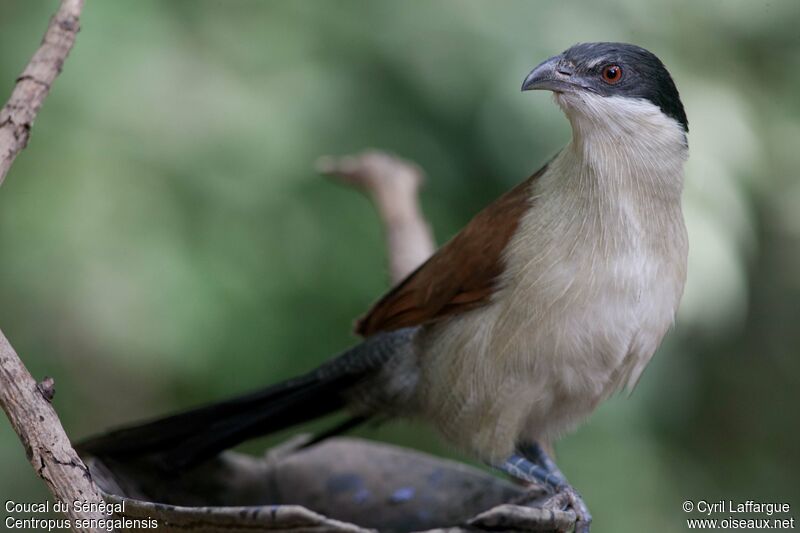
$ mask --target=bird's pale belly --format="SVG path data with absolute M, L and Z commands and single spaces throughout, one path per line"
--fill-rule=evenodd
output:
M 602 270 L 595 272 L 594 285 L 581 287 L 552 278 L 543 290 L 537 289 L 538 301 L 550 302 L 546 307 L 520 304 L 518 299 L 526 296 L 521 288 L 512 288 L 514 294 L 500 300 L 506 305 L 493 304 L 431 329 L 424 340 L 422 357 L 431 358 L 420 366 L 419 398 L 424 416 L 432 419 L 451 441 L 460 444 L 467 443 L 468 450 L 488 461 L 502 460 L 522 440 L 551 440 L 572 429 L 592 412 L 599 402 L 629 382 L 633 373 L 641 372 L 670 324 L 675 303 L 671 288 L 666 288 L 653 277 L 620 280 L 618 267 L 614 279 L 603 282 Z

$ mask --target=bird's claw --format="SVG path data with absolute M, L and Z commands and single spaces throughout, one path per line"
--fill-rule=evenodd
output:
M 517 480 L 532 484 L 528 491 L 514 501 L 514 503 L 531 502 L 533 506 L 549 512 L 572 510 L 576 518 L 574 529 L 575 533 L 589 533 L 592 518 L 587 506 L 580 495 L 570 484 L 555 463 L 537 442 L 521 447 L 520 453 L 511 454 L 499 468 Z M 546 498 L 539 506 L 536 490 L 541 497 L 543 490 Z
M 575 533 L 589 533 L 592 519 L 592 517 L 585 503 L 579 493 L 571 485 L 562 485 L 556 489 L 554 494 L 547 499 L 542 505 L 542 508 L 550 510 L 558 509 L 563 510 L 571 509 L 576 515 Z

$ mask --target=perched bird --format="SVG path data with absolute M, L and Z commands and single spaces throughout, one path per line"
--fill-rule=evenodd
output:
M 673 322 L 685 284 L 688 242 L 681 209 L 684 164 L 688 154 L 688 123 L 676 86 L 662 62 L 646 49 L 623 43 L 580 43 L 538 65 L 524 80 L 522 90 L 550 90 L 572 126 L 572 141 L 537 172 L 483 210 L 425 263 L 382 297 L 356 325 L 364 341 L 305 375 L 243 397 L 101 436 L 86 442 L 81 448 L 100 456 L 149 456 L 175 468 L 194 464 L 240 442 L 343 409 L 354 414 L 348 426 L 375 416 L 407 416 L 428 420 L 451 442 L 478 458 L 521 479 L 542 483 L 567 496 L 579 519 L 576 530 L 587 531 L 592 517 L 542 447 L 579 424 L 605 399 L 620 390 L 633 387 Z

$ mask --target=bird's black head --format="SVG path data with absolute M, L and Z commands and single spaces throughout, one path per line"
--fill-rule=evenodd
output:
M 674 119 L 688 132 L 688 121 L 677 88 L 663 63 L 652 53 L 630 43 L 578 43 L 560 55 L 552 57 L 535 68 L 524 81 L 522 90 L 543 89 L 559 92 L 587 91 L 604 96 L 619 96 L 646 100 L 659 107 L 664 114 Z

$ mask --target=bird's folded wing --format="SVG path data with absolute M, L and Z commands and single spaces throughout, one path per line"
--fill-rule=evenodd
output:
M 544 173 L 546 166 L 478 213 L 461 231 L 418 268 L 381 298 L 356 324 L 355 332 L 363 336 L 369 336 L 379 332 L 423 324 L 472 309 L 488 303 L 495 288 L 497 279 L 503 270 L 503 254 L 521 219 L 530 206 L 530 187 L 533 181 Z

